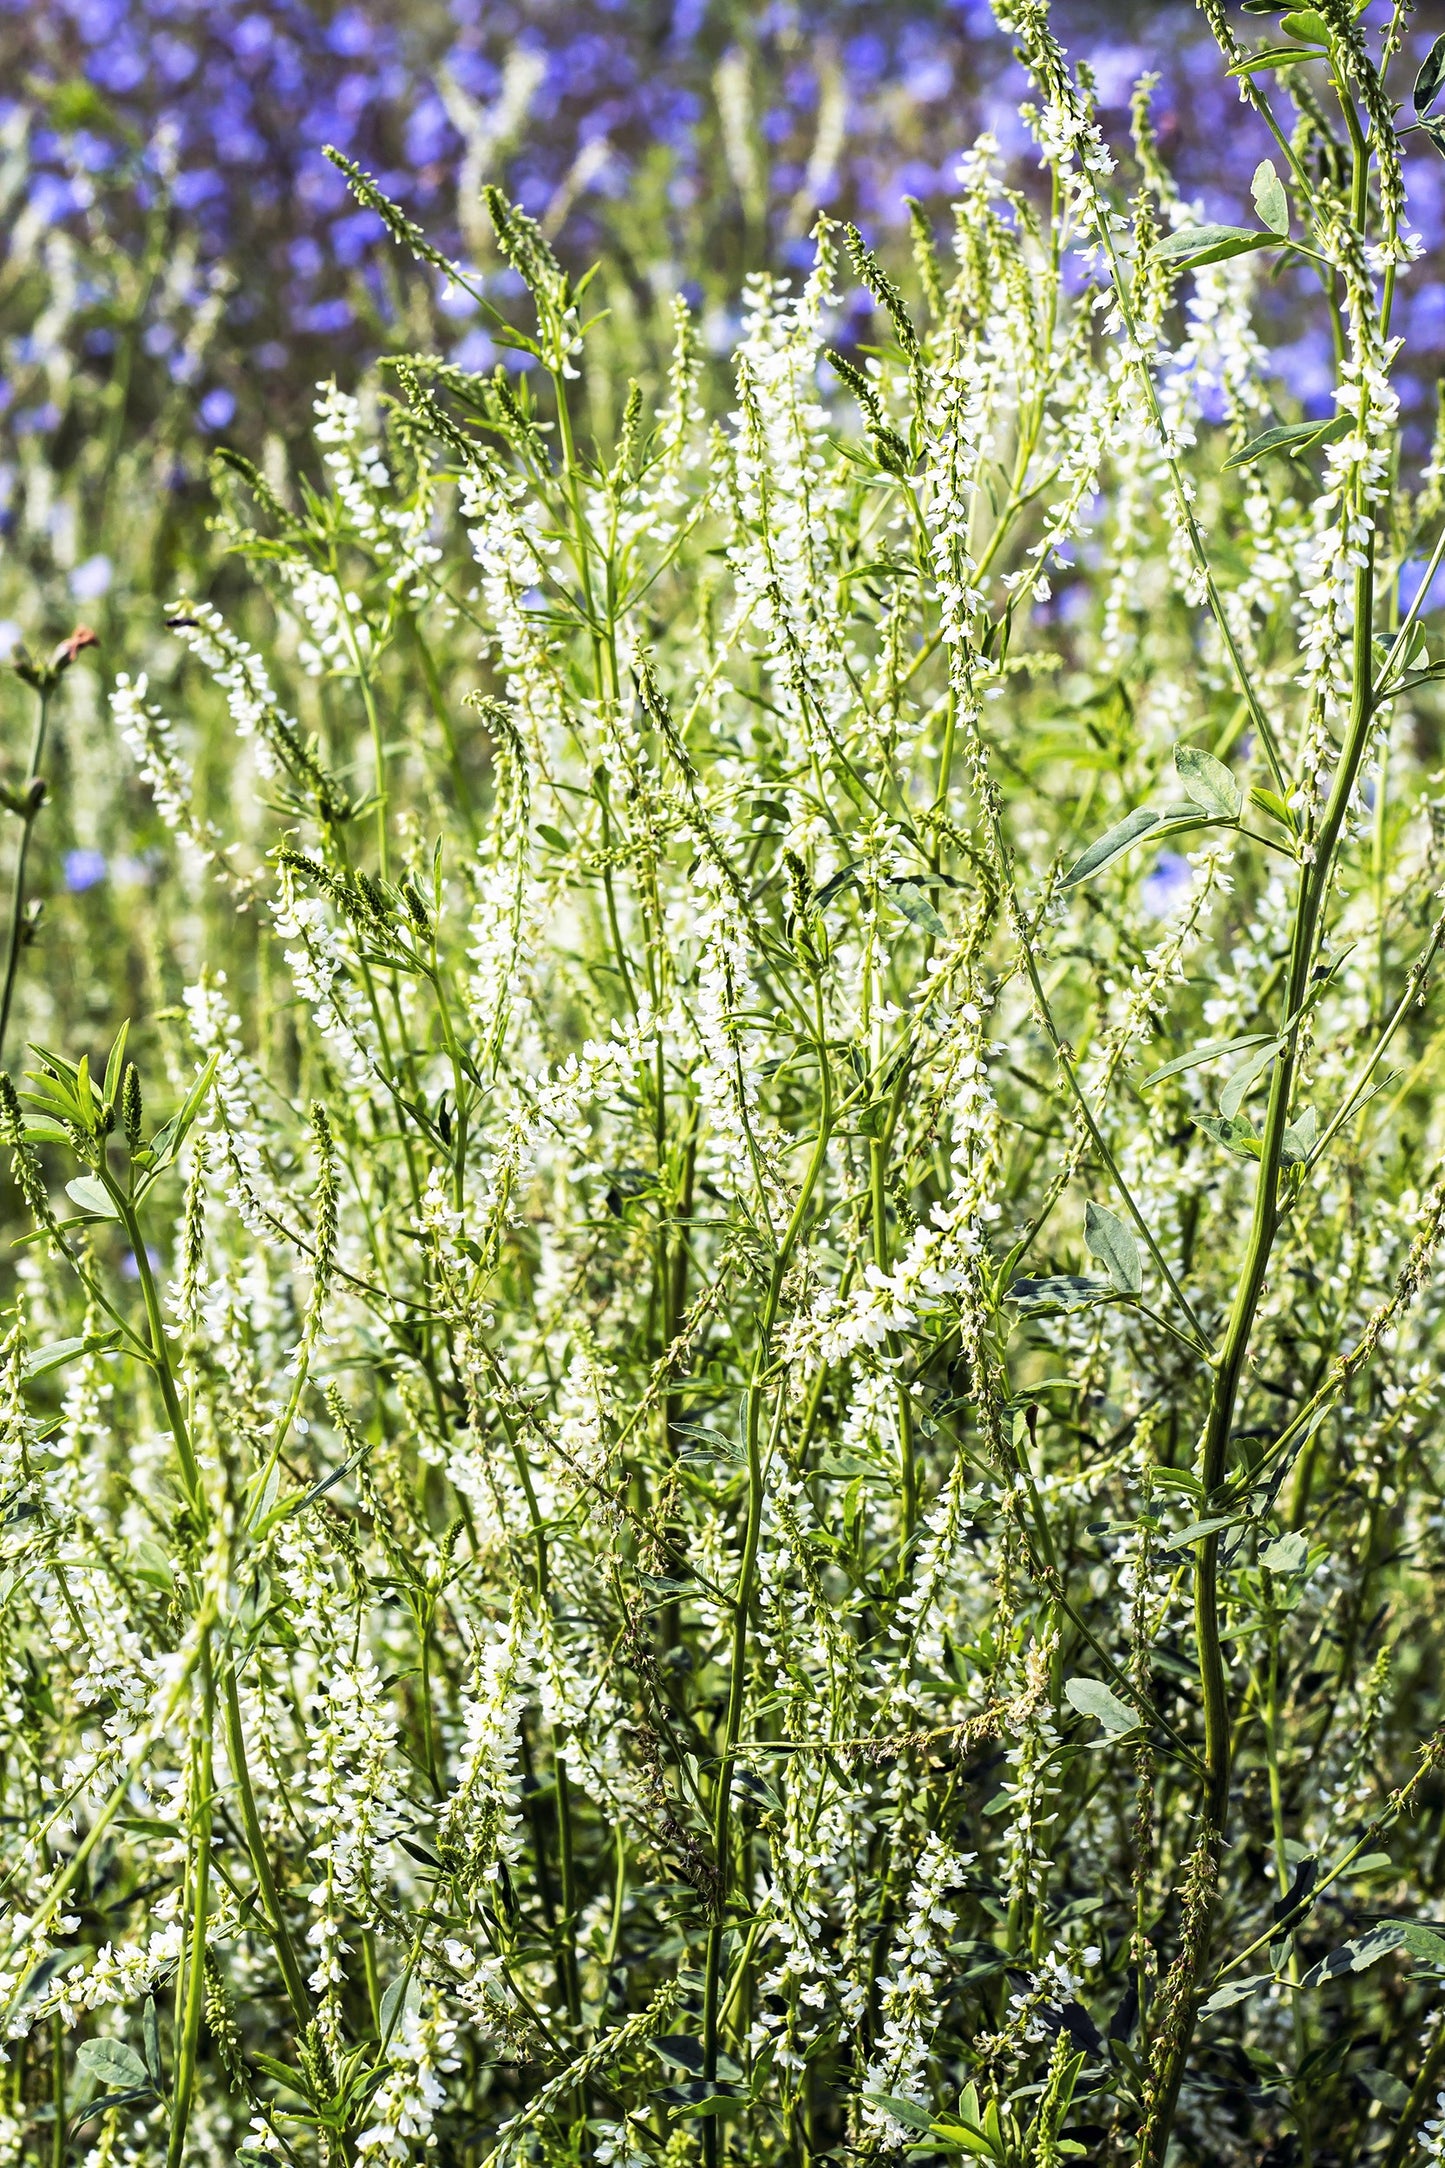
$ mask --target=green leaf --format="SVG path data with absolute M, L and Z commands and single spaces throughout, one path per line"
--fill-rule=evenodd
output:
M 934 2118 L 931 2110 L 911 2100 L 889 2094 L 865 2092 L 861 2097 L 870 2104 L 882 2109 L 896 2120 L 908 2127 L 922 2131 L 931 2131 Z
M 1315 1987 L 1330 1979 L 1365 1971 L 1380 1959 L 1406 1944 L 1402 1923 L 1384 1922 L 1365 1934 L 1346 1943 L 1310 1969 L 1301 1980 L 1301 1987 L 1307 1989 Z
M 1234 1156 L 1244 1159 L 1259 1160 L 1262 1155 L 1262 1139 L 1248 1116 L 1242 1113 L 1230 1119 L 1200 1114 L 1192 1117 L 1195 1126 L 1201 1129 L 1214 1141 Z
M 1239 1525 L 1239 1517 L 1234 1515 L 1220 1515 L 1194 1521 L 1161 1543 L 1158 1547 L 1163 1551 L 1173 1551 L 1186 1548 L 1208 1536 Z
M 58 1121 L 35 1117 L 27 1121 L 24 1130 L 24 1139 L 27 1143 L 50 1142 L 72 1143 L 70 1132 Z M 26 1093 L 25 1098 L 33 1097 Z
M 1202 2014 L 1213 2014 L 1232 2007 L 1250 1998 L 1262 1988 L 1269 1985 L 1273 1976 L 1266 1973 L 1228 1982 L 1214 1993 L 1201 2005 Z
M 1353 2074 L 1369 2095 L 1396 2114 L 1408 2106 L 1410 2095 L 1409 2088 L 1390 2073 L 1369 2065 L 1357 2067 Z
M 1022 1278 L 1014 1281 L 1004 1298 L 1028 1315 L 1050 1315 L 1081 1309 L 1112 1298 L 1116 1291 L 1111 1281 L 1077 1275 L 1058 1275 L 1044 1278 Z
M 79 1356 L 118 1346 L 120 1338 L 118 1330 L 106 1333 L 56 1341 L 31 1352 L 26 1358 L 25 1375 L 28 1380 L 64 1366 Z
M 1122 1217 L 1108 1207 L 1097 1205 L 1090 1199 L 1085 1208 L 1085 1241 L 1090 1254 L 1102 1263 L 1114 1288 L 1123 1294 L 1138 1295 L 1142 1288 L 1142 1268 L 1138 1244 L 1132 1231 Z
M 1306 1108 L 1295 1121 L 1287 1126 L 1283 1134 L 1281 1157 L 1284 1165 L 1302 1165 L 1307 1161 L 1314 1146 L 1318 1130 L 1318 1119 L 1314 1108 Z
M 129 1029 L 129 1020 L 122 1024 L 108 1056 L 102 1092 L 105 1101 L 114 1105 L 118 1093 L 122 1066 Z
M 1141 837 L 1160 822 L 1160 814 L 1140 807 L 1117 823 L 1085 851 L 1064 876 L 1060 885 L 1062 889 L 1067 889 L 1086 880 L 1125 852 Z
M 1273 791 L 1254 785 L 1249 792 L 1250 802 L 1280 823 L 1293 835 L 1296 831 L 1296 824 L 1292 813 L 1286 801 Z
M 1251 464 L 1261 458 L 1280 452 L 1293 454 L 1338 441 L 1354 427 L 1352 416 L 1340 415 L 1324 421 L 1274 425 L 1248 442 L 1224 463 L 1225 471 Z
M 1423 118 L 1435 103 L 1445 82 L 1445 34 L 1441 34 L 1432 44 L 1416 78 L 1412 100 L 1415 113 Z
M 1328 45 L 1330 34 L 1327 22 L 1319 13 L 1311 9 L 1291 11 L 1283 17 L 1281 27 L 1285 34 L 1303 41 Z
M 83 2041 L 77 2052 L 77 2068 L 87 2079 L 109 2091 L 152 2092 L 151 2080 L 141 2056 L 125 2042 L 108 2038 Z
M 1203 224 L 1177 230 L 1163 238 L 1158 245 L 1158 253 L 1164 260 L 1181 268 L 1193 268 L 1225 260 L 1278 242 L 1279 236 L 1273 233 L 1216 224 Z
M 695 2036 L 685 2035 L 663 2035 L 652 2039 L 648 2045 L 665 2065 L 695 2075 L 701 2075 L 705 2066 L 705 2053 L 702 2041 Z
M 1402 1945 L 1412 1957 L 1445 1969 L 1445 1935 L 1439 1930 L 1423 1923 L 1410 1921 L 1400 1923 Z
M 158 2014 L 154 1995 L 148 1995 L 145 1999 L 142 2010 L 142 2035 L 144 2058 L 148 2074 L 159 2092 L 163 2087 L 163 2065 L 161 2053 Z
M 1252 178 L 1251 192 L 1256 211 L 1266 226 L 1281 236 L 1287 236 L 1290 228 L 1290 215 L 1286 191 L 1271 161 L 1267 158 L 1260 161 Z
M 213 1080 L 219 1058 L 219 1054 L 213 1054 L 197 1076 L 181 1108 L 151 1137 L 150 1148 L 156 1160 L 155 1173 L 159 1171 L 173 1159 L 199 1112 Z
M 909 2152 L 925 2156 L 941 2151 L 958 2153 L 968 2157 L 996 2160 L 998 2156 L 992 2144 L 980 2131 L 953 2120 L 936 2120 L 930 2124 L 926 2141 L 908 2148 Z
M 382 2037 L 387 2039 L 408 2014 L 419 2017 L 423 2006 L 421 1986 L 410 1972 L 404 1972 L 389 1984 L 382 1996 L 379 2009 L 379 2020 Z
M 116 1220 L 119 1216 L 116 1205 L 100 1181 L 84 1175 L 66 1184 L 66 1193 L 84 1213 L 105 1219 Z
M 1297 1532 L 1291 1531 L 1275 1539 L 1259 1554 L 1259 1564 L 1274 1573 L 1291 1573 L 1301 1570 L 1307 1561 L 1309 1545 L 1306 1538 Z
M 1066 1699 L 1077 1712 L 1098 1722 L 1112 1734 L 1120 1735 L 1140 1728 L 1141 1719 L 1104 1682 L 1084 1676 L 1074 1676 L 1065 1681 L 1063 1690 Z
M 925 889 L 916 882 L 909 880 L 894 882 L 890 888 L 891 899 L 911 922 L 935 938 L 945 938 L 947 929 Z
M 1323 46 L 1302 47 L 1298 46 L 1277 46 L 1258 51 L 1232 66 L 1226 71 L 1229 76 L 1242 76 L 1298 64 L 1304 61 L 1327 56 L 1327 48 Z
M 657 2097 L 670 2107 L 676 2115 L 692 2117 L 731 2117 L 743 2115 L 749 2104 L 749 2095 L 741 2086 L 724 2084 L 721 2080 L 715 2085 L 697 2078 L 679 2085 L 662 2087 Z
M 1424 133 L 1442 155 L 1445 155 L 1445 118 L 1433 116 L 1422 120 L 1419 124 L 1420 132 Z
M 1263 1044 L 1271 1034 L 1248 1034 L 1235 1039 L 1204 1042 L 1156 1070 L 1142 1080 L 1138 1089 L 1145 1090 L 1166 1079 L 1217 1058 Z
M 1205 2016 L 1213 2016 L 1216 2010 L 1233 2010 L 1235 2003 L 1247 2003 L 1251 1995 L 1257 1995 L 1272 1982 L 1273 1973 L 1250 1973 L 1249 1979 L 1230 1979 L 1220 1988 L 1215 1988 L 1207 2003 L 1200 2003 L 1200 2009 Z
M 1210 815 L 1226 820 L 1237 819 L 1241 806 L 1241 793 L 1229 769 L 1211 753 L 1199 747 L 1178 744 L 1174 750 L 1174 765 L 1189 799 Z
M 1256 1049 L 1231 1073 L 1222 1090 L 1219 1103 L 1221 1115 L 1228 1122 L 1237 1116 L 1250 1089 L 1281 1051 L 1284 1041 L 1276 1037 Z

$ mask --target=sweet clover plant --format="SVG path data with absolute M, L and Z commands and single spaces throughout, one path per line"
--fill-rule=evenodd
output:
M 1445 40 L 1403 68 L 1404 11 L 1206 7 L 1222 76 L 1263 138 L 1245 222 L 1211 222 L 1170 177 L 1142 77 L 1127 141 L 1111 141 L 1040 0 L 998 0 L 1031 79 L 1022 167 L 985 135 L 963 160 L 949 229 L 916 212 L 911 271 L 821 215 L 806 270 L 750 281 L 722 400 L 681 294 L 661 373 L 502 191 L 482 206 L 527 305 L 488 331 L 525 369 L 396 354 L 359 392 L 319 387 L 312 462 L 215 460 L 221 569 L 152 609 L 153 670 L 112 676 L 107 714 L 166 852 L 114 1041 L 50 1029 L 20 858 L 1 1098 L 14 1244 L 1 1378 L 0 2163 L 789 2165 L 1379 2163 L 1445 2159 L 1445 1755 L 1440 1287 L 1445 836 L 1436 573 L 1445 555 L 1445 431 L 1418 457 L 1401 431 L 1399 300 L 1420 272 L 1400 139 L 1445 140 Z M 1329 409 L 1301 414 L 1262 331 L 1269 286 L 1286 284 L 1335 357 Z M 466 290 L 472 277 L 342 150 L 335 169 L 401 252 Z M 92 662 L 80 633 L 28 677 L 41 720 Z M 3 800 L 27 841 L 45 792 Z

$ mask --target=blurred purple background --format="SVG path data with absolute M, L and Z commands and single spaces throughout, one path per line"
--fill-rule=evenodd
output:
M 56 229 L 136 259 L 162 233 L 173 285 L 179 251 L 194 307 L 219 312 L 220 335 L 188 345 L 171 317 L 145 326 L 143 356 L 184 387 L 203 431 L 241 434 L 303 412 L 310 383 L 397 341 L 411 275 L 320 154 L 331 141 L 365 164 L 449 252 L 478 259 L 503 302 L 507 276 L 487 254 L 474 203 L 479 178 L 497 178 L 550 228 L 577 264 L 606 252 L 646 299 L 672 282 L 694 285 L 721 345 L 745 269 L 800 260 L 813 204 L 856 219 L 880 245 L 900 232 L 906 193 L 944 213 L 961 149 L 988 126 L 1008 153 L 1029 156 L 1017 110 L 1024 79 L 984 0 L 785 0 L 742 6 L 722 0 L 429 0 L 330 7 L 291 0 L 0 0 L 1 120 L 11 188 L 9 281 L 0 291 L 11 341 L 10 427 L 57 428 L 57 401 L 24 384 L 23 265 Z M 1166 158 L 1209 216 L 1245 216 L 1249 177 L 1264 145 L 1193 6 L 1058 3 L 1055 24 L 1070 50 L 1095 67 L 1107 129 L 1123 138 L 1132 83 L 1145 68 L 1159 72 L 1156 118 Z M 1406 406 L 1426 417 L 1445 358 L 1445 266 L 1439 249 L 1445 158 L 1414 136 L 1409 163 L 1412 216 L 1428 250 L 1407 281 L 1399 324 L 1411 340 Z M 1288 385 L 1311 413 L 1328 407 L 1329 350 L 1291 330 L 1297 305 L 1287 277 L 1276 295 Z M 81 364 L 104 376 L 117 346 L 116 298 L 103 279 L 75 298 L 74 335 Z M 490 360 L 490 342 L 463 299 L 434 289 L 428 329 L 471 365 Z M 1442 4 L 1418 11 L 1412 45 L 1445 26 Z M 1268 24 L 1240 16 L 1240 32 L 1255 38 Z

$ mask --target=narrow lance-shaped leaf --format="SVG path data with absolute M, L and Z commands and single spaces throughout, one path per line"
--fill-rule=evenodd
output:
M 1273 1034 L 1257 1033 L 1226 1040 L 1203 1042 L 1155 1070 L 1141 1081 L 1139 1088 L 1144 1091 L 1173 1076 L 1223 1056 L 1262 1045 L 1272 1038 Z
M 1066 889 L 1088 879 L 1130 848 L 1140 837 L 1159 824 L 1160 814 L 1145 808 L 1139 808 L 1117 823 L 1087 849 L 1066 873 L 1060 885 Z

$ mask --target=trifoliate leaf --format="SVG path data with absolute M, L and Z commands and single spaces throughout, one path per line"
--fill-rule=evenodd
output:
M 1162 1542 L 1159 1547 L 1162 1551 L 1172 1551 L 1187 1548 L 1209 1536 L 1239 1525 L 1239 1516 L 1225 1514 L 1194 1521 Z
M 1252 178 L 1251 193 L 1256 209 L 1264 224 L 1277 234 L 1287 237 L 1290 225 L 1290 216 L 1287 196 L 1282 182 L 1271 161 L 1266 158 L 1259 163 Z
M 1139 1294 L 1142 1288 L 1142 1266 L 1136 1238 L 1126 1222 L 1109 1207 L 1097 1205 L 1091 1200 L 1085 1206 L 1085 1241 L 1090 1254 L 1103 1264 L 1115 1289 L 1124 1294 Z
M 381 1998 L 379 2017 L 383 2037 L 389 2037 L 407 2014 L 419 2015 L 423 2006 L 422 1988 L 411 1973 L 403 1973 L 387 1987 Z
M 1064 1696 L 1077 1712 L 1098 1722 L 1112 1734 L 1122 1734 L 1139 1728 L 1141 1720 L 1104 1682 L 1084 1676 L 1074 1676 L 1064 1682 Z
M 1173 752 L 1175 769 L 1190 800 L 1212 816 L 1227 820 L 1237 818 L 1242 803 L 1240 789 L 1226 765 L 1203 748 L 1178 744 Z

